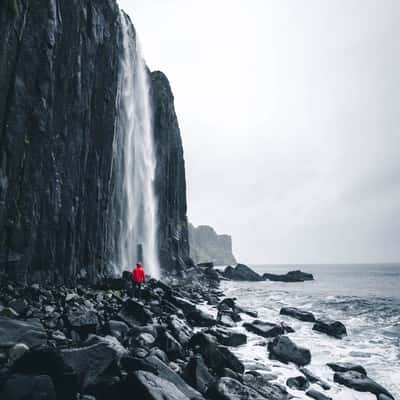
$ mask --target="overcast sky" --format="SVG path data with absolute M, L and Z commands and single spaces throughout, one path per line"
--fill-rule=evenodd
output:
M 162 70 L 169 78 L 175 97 L 175 104 L 184 143 L 188 192 L 188 215 L 193 224 L 211 224 L 218 232 L 232 234 L 235 256 L 244 263 L 328 263 L 400 261 L 400 0 L 377 0 L 119 0 L 122 7 L 128 12 L 139 34 L 145 58 L 151 70 Z

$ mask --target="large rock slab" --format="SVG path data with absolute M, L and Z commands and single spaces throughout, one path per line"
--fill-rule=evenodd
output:
M 268 349 L 271 357 L 279 360 L 285 363 L 292 362 L 299 366 L 303 366 L 309 364 L 311 361 L 311 354 L 309 350 L 305 348 L 298 346 L 290 339 L 286 336 L 278 336 L 272 341 L 268 343 Z
M 147 371 L 138 371 L 129 374 L 127 378 L 126 392 L 126 396 L 134 396 L 131 398 L 137 398 L 143 400 L 192 400 L 183 393 L 172 383 Z
M 265 400 L 266 398 L 259 393 L 253 389 L 247 386 L 232 378 L 227 377 L 223 377 L 218 380 L 218 382 L 211 386 L 208 395 L 211 400 Z
M 339 321 L 336 321 L 328 319 L 318 319 L 315 323 L 312 329 L 320 332 L 325 333 L 336 338 L 340 339 L 347 335 L 347 332 L 345 327 L 344 324 Z
M 157 338 L 157 343 L 160 348 L 167 354 L 170 360 L 174 360 L 178 358 L 182 358 L 184 355 L 184 350 L 181 344 L 176 340 L 172 334 L 167 331 L 161 330 Z
M 218 328 L 207 330 L 207 332 L 215 337 L 219 343 L 225 346 L 230 346 L 234 347 L 242 345 L 247 343 L 247 336 L 242 333 L 236 332 L 232 330 L 218 327 Z
M 357 371 L 349 371 L 345 372 L 336 372 L 334 375 L 334 381 L 361 392 L 369 392 L 375 394 L 376 396 L 383 395 L 389 396 L 390 398 L 394 399 L 393 395 L 388 392 L 385 388 L 370 378 L 363 374 Z
M 96 343 L 84 347 L 62 350 L 61 354 L 66 365 L 67 365 L 78 375 L 82 389 L 84 389 L 92 385 L 96 385 L 101 376 L 113 363 L 118 361 L 122 356 L 126 354 L 126 350 L 121 345 L 116 338 L 109 336 L 110 337 L 103 338 L 97 337 L 92 340 Z
M 202 398 L 201 394 L 196 390 L 190 386 L 185 382 L 183 378 L 174 371 L 156 356 L 148 356 L 146 359 L 149 365 L 150 365 L 157 369 L 157 376 L 170 382 L 176 386 L 177 388 L 189 398 L 192 399 Z
M 144 324 L 153 322 L 152 321 L 152 316 L 151 312 L 147 310 L 144 305 L 140 302 L 132 299 L 129 299 L 125 301 L 123 308 L 123 313 L 131 317 L 137 321 Z
M 25 321 L 5 318 L 0 318 L 0 348 L 3 347 L 7 348 L 13 346 L 18 343 L 24 343 L 30 347 L 38 346 L 46 343 L 47 339 L 47 334 L 40 320 L 36 319 L 29 319 Z
M 251 323 L 244 323 L 243 326 L 244 327 L 249 331 L 266 338 L 275 337 L 284 333 L 284 330 L 282 326 L 277 324 L 263 321 L 259 320 L 256 320 Z
M 310 312 L 298 309 L 299 308 L 291 307 L 285 307 L 281 308 L 280 313 L 282 315 L 286 315 L 297 319 L 302 321 L 311 322 L 315 322 L 316 320 L 314 315 Z
M 240 281 L 262 281 L 263 279 L 260 275 L 247 266 L 243 264 L 237 264 L 234 268 L 230 266 L 226 267 L 223 274 L 226 278 L 233 280 Z
M 222 374 L 224 369 L 228 368 L 238 373 L 244 373 L 244 366 L 238 358 L 227 348 L 223 346 L 219 346 L 210 335 L 198 331 L 191 339 L 189 343 L 189 346 L 202 355 L 207 366 L 212 369 L 218 374 Z

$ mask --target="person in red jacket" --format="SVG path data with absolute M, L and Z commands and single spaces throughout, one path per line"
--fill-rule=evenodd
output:
M 137 262 L 136 266 L 132 271 L 132 279 L 134 283 L 135 287 L 136 298 L 137 297 L 141 298 L 141 287 L 142 285 L 145 281 L 145 273 L 143 268 L 141 262 Z

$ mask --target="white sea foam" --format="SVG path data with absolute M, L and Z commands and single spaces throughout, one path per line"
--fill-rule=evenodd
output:
M 343 304 L 339 307 L 331 307 L 323 302 L 326 300 L 336 303 L 340 302 L 336 296 L 314 296 L 302 283 L 304 291 L 295 284 L 276 284 L 272 286 L 263 282 L 253 283 L 223 282 L 224 293 L 229 297 L 236 297 L 238 303 L 248 308 L 256 309 L 259 313 L 259 319 L 274 322 L 284 321 L 295 329 L 295 333 L 289 334 L 294 342 L 311 350 L 312 356 L 312 361 L 308 368 L 318 376 L 331 385 L 331 389 L 325 392 L 326 395 L 335 399 L 348 400 L 371 400 L 376 399 L 375 395 L 355 391 L 333 382 L 333 372 L 325 363 L 344 361 L 358 363 L 365 367 L 369 376 L 389 390 L 395 397 L 400 395 L 400 371 L 399 340 L 384 334 L 379 324 L 387 324 L 399 319 L 399 314 L 387 318 L 383 317 L 375 318 L 373 308 L 367 312 L 368 302 L 354 296 L 353 300 L 346 301 L 340 300 Z M 246 365 L 253 365 L 255 360 L 264 365 L 272 367 L 270 372 L 279 375 L 275 382 L 285 384 L 288 377 L 302 375 L 294 364 L 285 365 L 275 361 L 269 360 L 266 346 L 260 346 L 261 337 L 245 331 L 243 328 L 239 328 L 248 335 L 248 344 L 232 349 Z M 304 322 L 288 317 L 279 315 L 279 311 L 282 306 L 293 306 L 312 311 L 318 316 L 326 316 L 340 320 L 346 325 L 349 335 L 342 340 L 336 339 L 312 330 L 313 323 Z M 304 392 L 290 390 L 291 394 L 304 399 L 308 398 Z M 311 384 L 315 389 L 324 392 L 318 384 Z M 253 320 L 244 315 L 243 320 Z M 291 288 L 295 288 L 296 293 L 291 293 Z M 364 311 L 358 315 L 359 307 Z

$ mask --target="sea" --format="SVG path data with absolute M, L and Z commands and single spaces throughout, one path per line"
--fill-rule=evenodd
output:
M 258 311 L 259 319 L 274 322 L 285 321 L 296 330 L 289 335 L 296 344 L 311 349 L 312 359 L 309 370 L 331 385 L 331 390 L 324 391 L 314 383 L 313 387 L 336 400 L 375 400 L 376 396 L 369 393 L 361 393 L 344 387 L 333 382 L 333 371 L 325 364 L 329 362 L 350 362 L 360 364 L 367 370 L 368 376 L 375 380 L 392 393 L 396 399 L 400 400 L 400 264 L 328 264 L 323 265 L 248 265 L 258 273 L 285 273 L 296 268 L 313 274 L 315 280 L 301 283 L 261 282 L 239 282 L 225 281 L 221 284 L 227 297 L 237 297 L 237 303 L 248 308 Z M 234 350 L 247 367 L 270 374 L 274 382 L 284 384 L 288 377 L 301 375 L 294 365 L 286 365 L 269 359 L 264 340 L 259 336 L 247 332 L 248 343 Z M 312 330 L 312 323 L 303 322 L 292 318 L 279 315 L 279 310 L 285 306 L 292 306 L 313 312 L 316 317 L 322 316 L 342 321 L 348 330 L 348 336 L 340 340 Z M 307 398 L 303 392 L 290 390 L 298 398 Z M 240 325 L 236 330 L 245 332 Z

